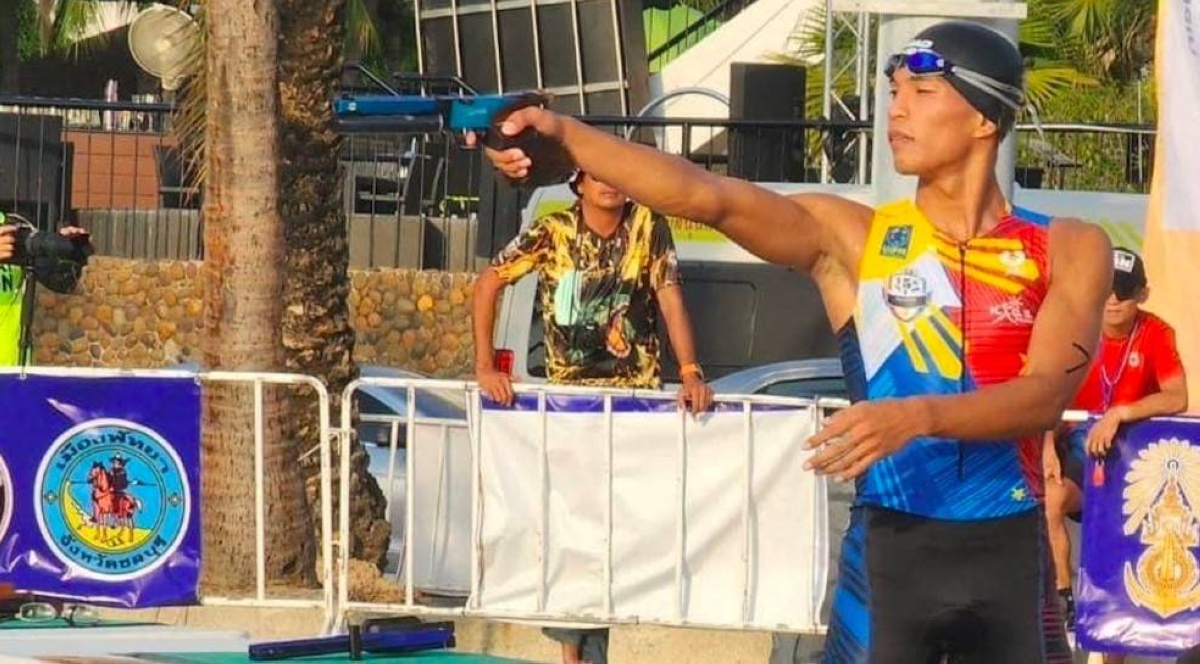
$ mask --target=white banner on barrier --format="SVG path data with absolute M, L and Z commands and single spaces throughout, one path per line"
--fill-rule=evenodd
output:
M 431 592 L 450 595 L 468 595 L 470 588 L 471 523 L 471 495 L 472 450 L 467 425 L 455 426 L 442 422 L 424 422 L 419 419 L 411 426 L 416 452 L 409 447 L 410 461 L 414 466 L 414 553 L 413 570 L 415 587 Z
M 806 406 L 726 403 L 695 421 L 683 419 L 669 400 L 635 397 L 589 395 L 548 395 L 540 413 L 537 394 L 522 394 L 513 410 L 483 405 L 479 440 L 481 460 L 480 587 L 473 603 L 476 612 L 527 613 L 636 620 L 652 623 L 804 630 L 816 626 L 827 574 L 827 538 L 823 484 L 801 466 L 808 455 L 802 446 L 814 429 L 814 411 Z

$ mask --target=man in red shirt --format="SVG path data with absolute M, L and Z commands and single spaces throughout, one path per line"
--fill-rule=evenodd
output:
M 1064 602 L 1068 626 L 1073 627 L 1074 603 L 1071 587 L 1070 542 L 1066 517 L 1078 520 L 1082 505 L 1083 477 L 1087 456 L 1102 457 L 1106 455 L 1121 424 L 1156 416 L 1176 414 L 1187 409 L 1187 393 L 1185 373 L 1176 348 L 1174 330 L 1160 318 L 1140 308 L 1149 294 L 1142 258 L 1129 249 L 1115 248 L 1114 252 L 1113 290 L 1105 305 L 1101 345 L 1071 408 L 1102 416 L 1091 428 L 1060 429 L 1057 436 L 1048 432 L 1044 449 L 1046 488 L 1046 509 L 1058 591 Z

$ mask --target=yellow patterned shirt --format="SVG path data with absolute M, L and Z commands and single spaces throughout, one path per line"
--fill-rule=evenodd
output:
M 512 283 L 534 270 L 539 275 L 539 296 L 544 318 L 548 378 L 552 383 L 633 388 L 657 388 L 661 386 L 656 290 L 679 282 L 676 252 L 666 218 L 642 206 L 630 204 L 622 224 L 609 238 L 601 237 L 585 225 L 578 206 L 544 216 L 512 241 L 494 260 L 492 266 L 503 281 Z

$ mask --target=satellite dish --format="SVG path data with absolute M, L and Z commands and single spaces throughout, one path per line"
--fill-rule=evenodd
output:
M 184 11 L 161 4 L 155 4 L 140 12 L 130 24 L 128 32 L 129 47 L 133 58 L 144 71 L 159 78 L 163 89 L 169 92 L 177 90 L 187 72 L 187 67 L 200 40 L 200 27 L 192 17 Z

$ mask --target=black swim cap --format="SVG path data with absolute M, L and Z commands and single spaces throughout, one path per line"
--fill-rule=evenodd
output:
M 982 75 L 1014 90 L 997 89 L 967 75 L 945 74 L 946 80 L 977 110 L 999 128 L 1001 136 L 1005 136 L 1015 123 L 1017 112 L 1012 106 L 1023 107 L 1024 95 L 1017 92 L 1024 89 L 1024 61 L 1016 45 L 1000 32 L 981 24 L 967 21 L 947 21 L 932 26 L 918 33 L 905 48 L 935 51 L 952 65 Z M 1009 103 L 1001 100 L 997 95 L 1004 97 Z

